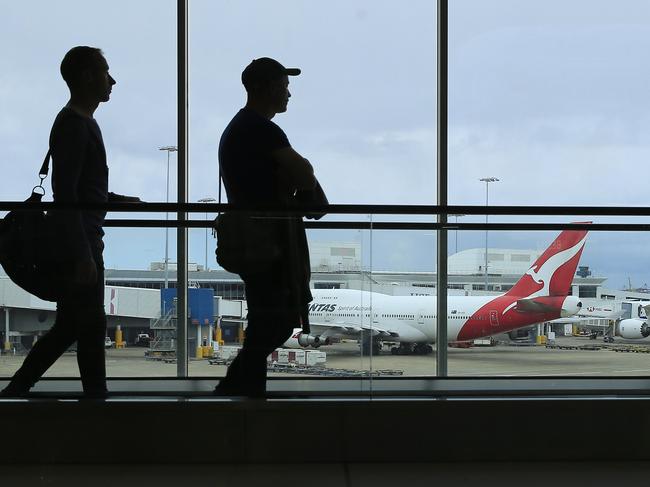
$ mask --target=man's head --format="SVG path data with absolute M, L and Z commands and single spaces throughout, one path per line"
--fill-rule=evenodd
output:
M 288 100 L 291 96 L 288 87 L 289 83 L 288 76 L 296 76 L 300 74 L 300 69 L 296 68 L 286 68 L 276 60 L 266 57 L 253 60 L 244 70 L 241 76 L 242 82 L 249 96 L 249 101 L 266 105 L 271 110 L 275 113 L 286 112 Z
M 86 46 L 77 46 L 68 51 L 61 62 L 60 70 L 62 76 L 72 93 L 95 99 L 99 102 L 105 102 L 109 100 L 112 87 L 117 82 L 108 74 L 109 66 L 100 49 Z

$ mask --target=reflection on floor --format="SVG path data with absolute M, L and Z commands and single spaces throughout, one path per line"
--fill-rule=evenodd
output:
M 201 485 L 239 487 L 278 485 L 307 485 L 311 487 L 390 487 L 401 485 L 412 487 L 456 487 L 520 487 L 524 482 L 527 487 L 547 486 L 560 487 L 582 485 L 593 487 L 620 485 L 646 485 L 650 464 L 644 462 L 614 463 L 543 463 L 455 463 L 431 464 L 304 464 L 250 465 L 149 465 L 42 466 L 36 465 L 14 466 L 0 466 L 2 485 L 15 487 L 47 485 L 53 487 L 123 487 Z M 291 455 L 289 448 L 286 456 Z

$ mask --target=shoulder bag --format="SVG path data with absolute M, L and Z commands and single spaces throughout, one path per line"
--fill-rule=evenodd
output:
M 270 271 L 275 264 L 279 262 L 282 257 L 282 249 L 281 238 L 283 226 L 283 220 L 280 216 L 261 211 L 257 212 L 228 211 L 219 214 L 214 222 L 214 232 L 217 238 L 216 257 L 217 263 L 226 270 L 233 273 L 247 275 Z M 220 168 L 219 181 L 219 203 L 221 203 L 221 185 L 222 177 Z
M 58 301 L 62 287 L 62 274 L 56 263 L 55 253 L 52 247 L 54 234 L 45 212 L 41 210 L 16 210 L 8 213 L 0 222 L 0 263 L 11 280 L 26 291 L 46 301 Z M 39 173 L 40 183 L 32 189 L 32 193 L 26 202 L 40 202 L 45 193 L 43 182 L 49 172 L 50 151 L 48 151 Z

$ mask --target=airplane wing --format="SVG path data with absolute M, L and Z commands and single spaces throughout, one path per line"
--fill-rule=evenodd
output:
M 626 312 L 622 311 L 615 311 L 607 313 L 600 313 L 585 311 L 587 312 L 580 311 L 578 315 L 572 317 L 579 320 L 600 319 L 605 319 L 615 321 L 619 321 Z
M 358 337 L 364 331 L 368 331 L 374 336 L 379 337 L 385 340 L 397 340 L 400 335 L 396 332 L 368 325 L 362 325 L 340 322 L 335 322 L 331 323 L 310 323 L 311 335 L 318 335 L 324 338 L 331 337 Z
M 613 326 L 611 320 L 609 320 L 605 323 L 589 323 L 590 319 L 586 318 L 577 318 L 575 324 L 582 328 L 592 330 L 605 330 L 610 328 Z
M 546 303 L 540 302 L 533 299 L 524 298 L 517 300 L 516 307 L 518 311 L 535 312 L 546 312 L 555 311 L 556 308 Z

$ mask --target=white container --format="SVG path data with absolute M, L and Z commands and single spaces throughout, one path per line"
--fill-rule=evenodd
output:
M 278 353 L 277 363 L 282 364 L 288 364 L 289 362 L 289 350 L 285 349 L 280 349 L 277 351 Z
M 290 350 L 289 353 L 289 360 L 290 364 L 292 362 L 298 365 L 305 365 L 306 350 Z
M 324 352 L 312 350 L 306 350 L 305 365 L 308 366 L 315 366 L 324 365 L 326 362 L 326 353 Z
M 229 360 L 234 359 L 239 352 L 239 351 L 241 347 L 235 346 L 222 346 L 219 350 L 219 358 L 223 360 Z

